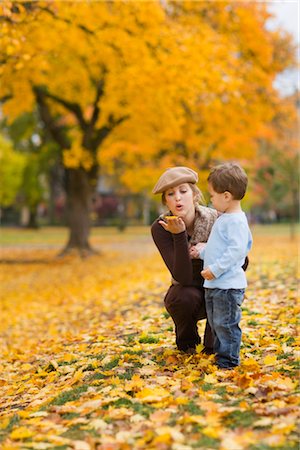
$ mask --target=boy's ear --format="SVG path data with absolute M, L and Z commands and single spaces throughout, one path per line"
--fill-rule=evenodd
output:
M 229 201 L 232 200 L 233 196 L 232 195 L 229 191 L 225 191 L 224 194 L 225 200 Z

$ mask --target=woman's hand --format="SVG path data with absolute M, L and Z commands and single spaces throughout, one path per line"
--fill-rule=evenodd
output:
M 167 231 L 168 231 L 173 234 L 178 234 L 186 230 L 186 227 L 184 221 L 179 217 L 175 216 L 171 216 L 172 218 L 165 217 L 166 222 L 160 219 L 159 224 Z

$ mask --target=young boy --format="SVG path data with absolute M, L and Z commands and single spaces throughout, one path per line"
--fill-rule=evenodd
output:
M 242 266 L 252 244 L 252 238 L 245 213 L 241 209 L 240 200 L 244 197 L 248 182 L 246 172 L 236 163 L 227 163 L 214 167 L 208 177 L 208 188 L 211 198 L 212 205 L 219 211 L 223 213 L 216 221 L 213 226 L 207 244 L 201 243 L 197 245 L 200 258 L 204 260 L 204 268 L 201 273 L 204 279 L 206 309 L 208 320 L 214 335 L 214 350 L 218 367 L 224 369 L 231 369 L 239 365 L 240 360 L 239 356 L 242 333 L 239 324 L 241 317 L 241 308 L 247 283 L 245 273 Z

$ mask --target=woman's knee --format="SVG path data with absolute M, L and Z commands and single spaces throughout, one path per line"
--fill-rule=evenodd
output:
M 206 317 L 205 308 L 204 296 L 200 289 L 192 287 L 176 286 L 172 286 L 167 293 L 165 299 L 165 305 L 167 310 L 170 314 L 179 312 L 185 316 L 190 316 L 188 315 L 196 316 L 200 318 Z

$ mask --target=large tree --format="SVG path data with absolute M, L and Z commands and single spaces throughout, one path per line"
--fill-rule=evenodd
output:
M 236 158 L 252 159 L 255 155 L 257 139 L 268 132 L 277 95 L 272 86 L 276 74 L 293 62 L 293 53 L 288 37 L 267 30 L 265 26 L 268 16 L 264 5 L 253 2 L 248 3 L 183 1 L 177 2 L 156 0 L 149 2 L 104 1 L 100 2 L 14 2 L 4 1 L 1 6 L 4 22 L 1 38 L 1 95 L 4 113 L 11 121 L 26 111 L 36 108 L 47 133 L 59 146 L 66 174 L 70 235 L 66 249 L 76 247 L 88 252 L 90 192 L 101 167 L 111 171 L 133 190 L 149 189 L 161 169 L 171 164 L 187 163 L 206 168 L 213 159 Z
M 273 122 L 275 132 L 273 138 L 267 141 L 262 139 L 257 158 L 252 165 L 253 172 L 252 181 L 254 185 L 253 194 L 255 198 L 254 202 L 258 211 L 262 216 L 267 214 L 271 211 L 279 217 L 290 220 L 291 228 L 291 237 L 294 238 L 296 234 L 295 226 L 299 219 L 299 109 L 297 112 L 297 103 L 299 102 L 298 93 L 282 99 L 279 107 L 274 117 Z

